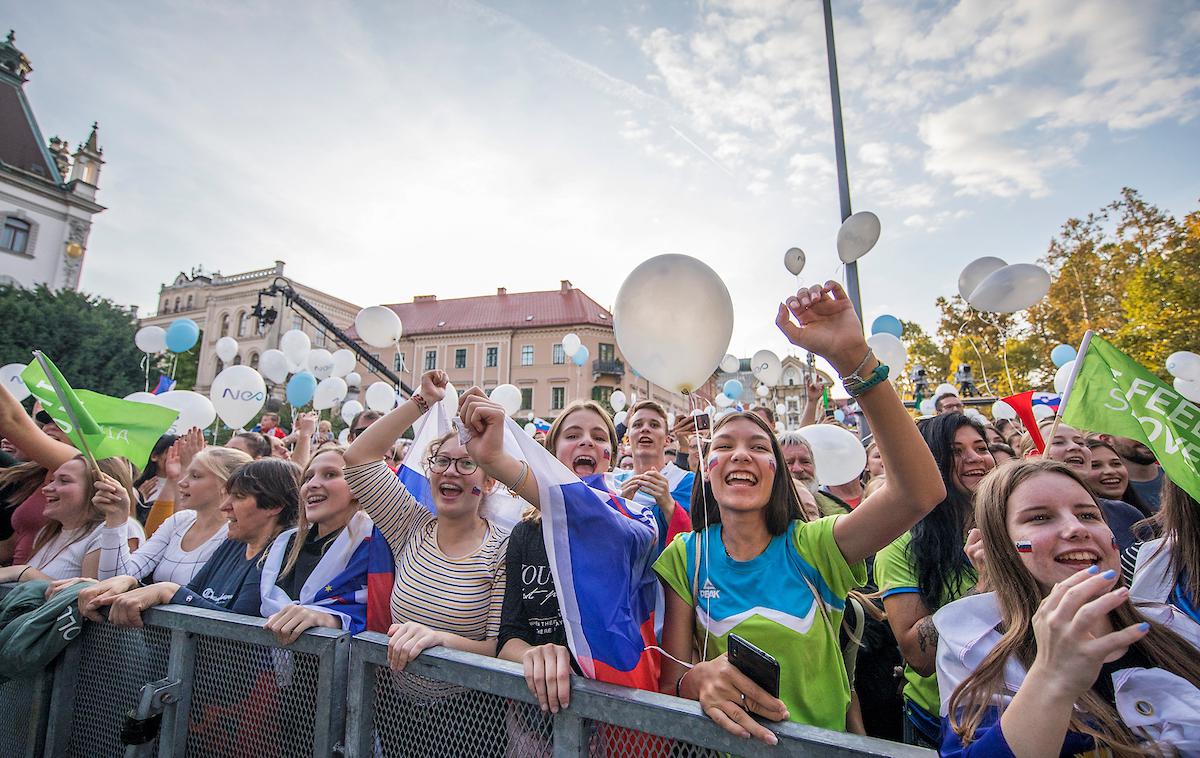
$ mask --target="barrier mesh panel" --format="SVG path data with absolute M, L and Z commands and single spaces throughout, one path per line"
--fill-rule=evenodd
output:
M 67 753 L 72 756 L 120 755 L 125 748 L 120 739 L 120 731 L 127 714 L 137 706 L 141 687 L 166 677 L 171 633 L 164 628 L 148 627 L 140 630 L 121 628 L 110 624 L 86 623 L 77 642 L 82 648 L 73 706 L 74 720 Z
M 719 758 L 722 754 L 716 751 L 691 743 L 666 738 L 627 728 L 600 722 L 590 721 L 588 725 L 589 737 L 589 754 L 592 758 L 626 756 L 637 756 L 641 758 Z
M 239 758 L 253 756 L 312 756 L 317 698 L 335 695 L 318 689 L 319 663 L 318 656 L 254 645 L 239 641 L 200 636 L 197 640 L 194 682 L 187 741 L 187 755 L 208 758 Z
M 415 675 L 395 672 L 385 667 L 376 667 L 374 737 L 377 754 L 391 758 L 418 756 L 431 758 L 469 756 L 484 758 L 518 757 L 523 758 L 547 758 L 553 754 L 552 721 L 535 706 L 479 691 L 469 690 Z
M 31 698 L 35 693 L 35 678 L 10 680 L 0 683 L 0 756 L 21 756 L 31 747 L 28 743 L 31 724 L 44 712 L 45 704 L 31 702 Z

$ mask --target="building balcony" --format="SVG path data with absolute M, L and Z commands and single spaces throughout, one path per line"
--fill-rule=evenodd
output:
M 618 360 L 602 360 L 598 359 L 593 361 L 593 375 L 597 377 L 607 375 L 619 377 L 623 377 L 625 373 L 625 367 L 622 361 Z

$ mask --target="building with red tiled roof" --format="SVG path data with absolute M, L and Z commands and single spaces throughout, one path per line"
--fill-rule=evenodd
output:
M 512 383 L 522 390 L 523 408 L 519 416 L 536 416 L 551 420 L 572 400 L 584 398 L 606 402 L 613 391 L 621 389 L 629 399 L 651 397 L 678 413 L 685 407 L 683 397 L 635 376 L 624 361 L 614 338 L 611 313 L 565 279 L 558 290 L 512 293 L 501 287 L 492 295 L 440 300 L 434 295 L 418 296 L 410 302 L 387 305 L 400 316 L 404 331 L 397 350 L 381 350 L 381 357 L 415 387 L 422 373 L 433 368 L 444 369 L 459 389 L 477 385 L 488 390 L 500 384 Z M 563 354 L 562 338 L 571 331 L 578 335 L 589 354 L 581 366 Z
M 106 209 L 95 201 L 103 152 L 98 143 L 96 123 L 87 139 L 71 155 L 67 142 L 56 137 L 44 141 L 24 89 L 32 68 L 29 60 L 15 45 L 15 35 L 11 30 L 0 44 L 0 283 L 32 287 L 43 283 L 52 289 L 77 289 L 93 216 Z

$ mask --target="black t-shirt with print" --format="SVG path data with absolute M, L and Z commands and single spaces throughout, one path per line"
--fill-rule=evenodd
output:
M 557 644 L 567 646 L 566 633 L 539 521 L 519 522 L 511 532 L 506 559 L 507 575 L 497 650 L 502 649 L 509 639 L 519 639 L 531 645 Z

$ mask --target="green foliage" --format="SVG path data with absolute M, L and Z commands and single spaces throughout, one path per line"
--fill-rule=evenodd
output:
M 119 397 L 143 389 L 144 375 L 141 366 L 142 354 L 133 343 L 137 325 L 128 310 L 104 298 L 68 290 L 53 292 L 42 286 L 32 290 L 6 286 L 0 289 L 0 365 L 16 362 L 29 363 L 36 348 L 49 355 L 73 387 Z

